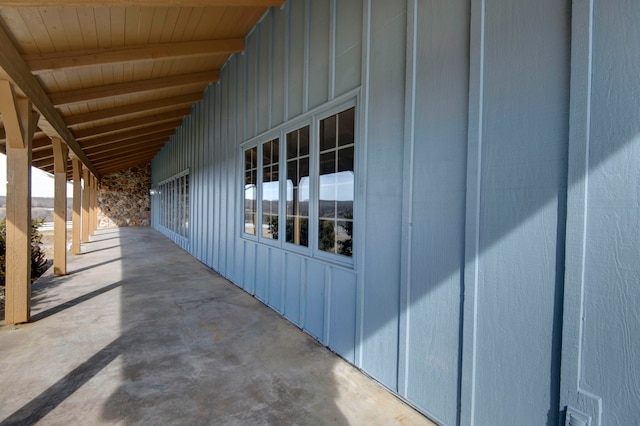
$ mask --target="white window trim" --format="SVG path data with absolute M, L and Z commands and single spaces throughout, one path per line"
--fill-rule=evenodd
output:
M 241 182 L 241 195 L 238 208 L 241 214 L 240 238 L 274 247 L 349 269 L 355 269 L 356 256 L 359 256 L 357 247 L 364 247 L 359 243 L 354 246 L 352 256 L 341 255 L 320 250 L 318 246 L 318 219 L 319 150 L 319 121 L 353 107 L 355 108 L 354 145 L 354 169 L 356 170 L 354 182 L 354 212 L 353 241 L 360 242 L 360 222 L 365 220 L 361 215 L 359 189 L 364 175 L 361 171 L 359 158 L 364 147 L 360 138 L 362 122 L 361 102 L 361 88 L 358 87 L 326 103 L 245 141 L 239 145 L 239 158 L 242 177 L 237 181 Z M 286 216 L 286 203 L 281 202 L 286 195 L 286 179 L 282 178 L 286 171 L 286 153 L 285 146 L 287 133 L 310 125 L 310 167 L 309 236 L 309 246 L 305 247 L 285 242 L 279 225 L 279 239 L 275 240 L 261 237 L 262 203 L 258 203 L 257 210 L 258 219 L 256 235 L 244 233 L 244 151 L 254 147 L 258 147 L 258 167 L 257 180 L 259 184 L 257 199 L 261 200 L 262 166 L 262 144 L 275 138 L 279 137 L 279 179 L 280 183 L 279 224 Z

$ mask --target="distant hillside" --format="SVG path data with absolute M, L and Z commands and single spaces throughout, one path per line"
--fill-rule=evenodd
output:
M 36 197 L 32 197 L 32 208 L 31 213 L 33 219 L 44 219 L 45 222 L 52 222 L 53 218 L 54 198 Z M 6 196 L 0 196 L 0 221 L 6 217 Z M 67 221 L 71 220 L 72 214 L 72 198 L 67 198 Z

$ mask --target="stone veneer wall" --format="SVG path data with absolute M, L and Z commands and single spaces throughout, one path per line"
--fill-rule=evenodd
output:
M 134 167 L 100 177 L 98 193 L 98 228 L 137 226 L 150 226 L 150 197 L 149 192 L 151 176 L 151 163 L 143 166 Z

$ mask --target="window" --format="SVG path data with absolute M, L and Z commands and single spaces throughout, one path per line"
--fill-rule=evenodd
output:
M 257 148 L 256 147 L 245 150 L 245 169 L 244 200 L 244 232 L 248 234 L 256 235 L 257 197 Z
M 353 207 L 354 195 L 354 107 L 341 113 L 326 118 L 320 122 L 319 149 L 319 190 L 318 213 L 319 220 L 318 235 L 318 249 L 347 256 L 352 256 Z
M 158 193 L 160 201 L 160 225 L 179 236 L 186 239 L 188 238 L 189 226 L 189 175 L 187 170 L 158 184 Z
M 315 117 L 310 114 L 310 120 L 295 128 L 290 127 L 280 133 L 272 132 L 244 145 L 244 235 L 272 245 L 348 264 L 353 254 L 354 206 L 355 192 L 355 108 L 352 103 L 347 107 Z
M 286 241 L 293 244 L 308 247 L 308 225 L 309 191 L 309 125 L 288 134 L 287 135 L 287 145 L 286 149 L 287 155 L 286 206 Z
M 278 213 L 280 193 L 279 188 L 279 172 L 278 168 L 279 150 L 279 140 L 277 138 L 262 144 L 262 157 L 263 157 L 261 202 L 262 212 L 262 237 L 277 240 L 278 238 Z

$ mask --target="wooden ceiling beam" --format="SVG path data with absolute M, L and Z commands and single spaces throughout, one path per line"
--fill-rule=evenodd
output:
M 0 7 L 73 7 L 80 8 L 89 6 L 97 8 L 130 7 L 174 7 L 178 6 L 183 7 L 261 7 L 282 6 L 285 0 L 102 0 L 89 2 L 80 0 L 0 0 Z
M 53 170 L 54 161 L 52 155 L 50 158 L 46 158 L 38 160 L 33 160 L 32 158 L 32 167 L 35 167 L 39 169 L 47 171 L 49 166 L 50 166 L 51 170 Z M 49 173 L 53 173 L 52 171 Z
M 96 155 L 116 150 L 123 150 L 129 147 L 154 146 L 159 144 L 164 145 L 168 141 L 168 137 L 159 138 L 137 139 L 134 141 L 128 141 L 122 142 L 90 148 L 85 149 L 85 152 L 90 156 Z
M 143 46 L 58 52 L 49 54 L 31 55 L 23 56 L 23 58 L 34 74 L 39 74 L 61 70 L 119 63 L 130 63 L 166 59 L 174 59 L 186 57 L 213 55 L 227 55 L 244 51 L 244 39 L 240 38 L 230 39 L 202 40 L 172 43 L 154 44 Z
M 33 140 L 45 138 L 46 136 L 47 140 L 49 138 L 44 132 L 40 131 L 35 131 L 37 132 L 34 132 Z M 0 127 L 0 144 L 6 142 L 6 132 L 4 128 L 5 127 Z
M 190 108 L 183 108 L 178 110 L 155 114 L 150 115 L 129 120 L 80 130 L 76 130 L 73 132 L 77 140 L 80 140 L 112 133 L 124 132 L 130 129 L 138 127 L 148 127 L 160 123 L 168 121 L 174 121 L 177 119 L 181 119 L 190 113 Z
M 142 147 L 130 147 L 126 149 L 104 153 L 97 155 L 92 155 L 91 158 L 95 161 L 100 162 L 109 161 L 113 159 L 119 159 L 134 155 L 145 155 L 152 152 L 154 153 L 161 149 L 162 144 L 155 144 Z
M 137 166 L 145 165 L 151 161 L 151 159 L 136 159 L 129 162 L 123 162 L 123 163 L 108 167 L 103 167 L 102 171 L 104 175 L 116 172 L 127 169 L 132 167 Z
M 103 145 L 126 140 L 132 140 L 139 137 L 161 133 L 170 136 L 174 133 L 176 126 L 180 126 L 181 120 L 161 123 L 150 127 L 144 127 L 129 131 L 130 132 L 119 134 L 113 134 L 93 139 L 82 141 L 81 145 L 83 149 L 95 146 Z
M 48 137 L 40 137 L 42 138 L 34 139 L 32 141 L 32 151 L 35 152 L 39 150 L 45 149 L 50 147 L 51 145 L 51 139 Z M 6 145 L 6 140 L 0 140 L 0 147 L 2 147 Z
M 56 106 L 64 105 L 130 94 L 165 89 L 172 87 L 187 86 L 196 84 L 205 86 L 211 82 L 219 81 L 219 70 L 211 70 L 209 71 L 151 79 L 126 82 L 100 86 L 85 88 L 62 92 L 50 93 L 49 97 L 52 103 Z
M 131 152 L 125 155 L 115 154 L 108 156 L 103 156 L 93 159 L 96 163 L 96 167 L 100 168 L 104 166 L 122 161 L 129 160 L 133 159 L 137 157 L 143 157 L 150 156 L 151 159 L 159 149 L 158 147 L 148 148 L 148 149 Z
M 0 67 L 20 90 L 31 102 L 34 107 L 40 114 L 50 125 L 60 139 L 64 141 L 73 152 L 94 175 L 99 175 L 89 159 L 84 153 L 66 125 L 60 114 L 56 109 L 48 97 L 43 88 L 33 75 L 4 29 L 5 25 L 0 25 Z
M 145 102 L 132 104 L 106 109 L 66 116 L 65 120 L 68 126 L 74 126 L 80 124 L 102 120 L 121 116 L 175 106 L 175 107 L 182 106 L 186 104 L 192 104 L 202 99 L 202 92 L 199 91 L 182 95 Z
M 42 160 L 51 158 L 52 159 L 54 158 L 54 154 L 52 144 L 49 148 L 41 150 L 36 152 L 32 152 L 32 162 L 34 162 Z
M 25 139 L 28 129 L 24 128 L 24 124 L 20 113 L 22 109 L 18 107 L 18 101 L 13 84 L 9 81 L 0 79 L 0 114 L 3 120 L 3 125 L 6 126 L 6 134 L 10 136 L 7 140 L 7 144 L 14 148 L 26 148 L 25 143 Z M 31 113 L 31 106 L 26 98 L 19 98 L 26 102 L 25 107 L 27 110 L 23 112 L 22 116 Z M 18 145 L 13 146 L 14 143 Z

